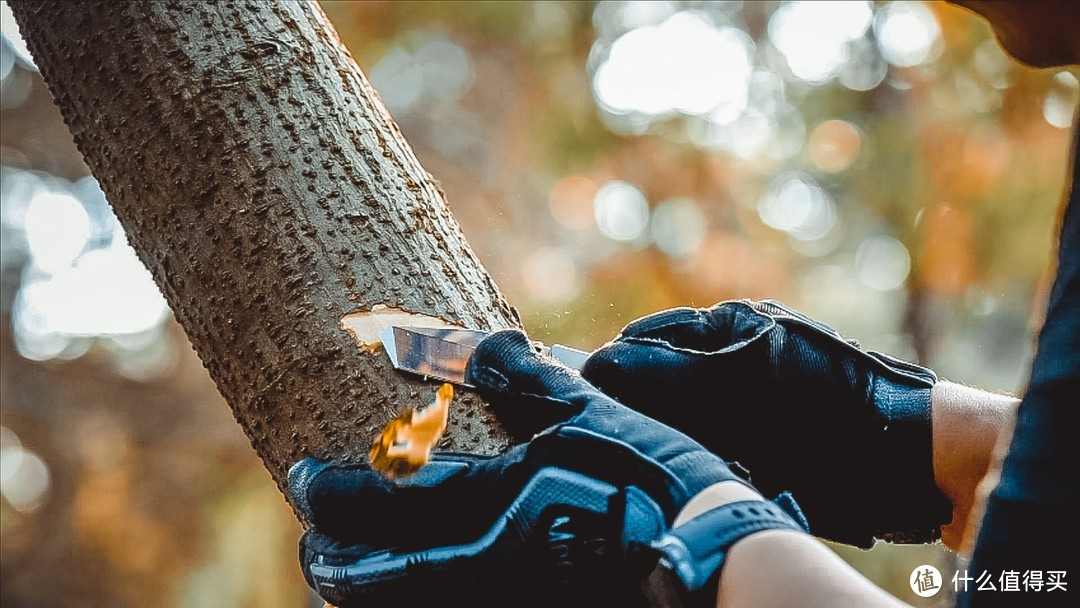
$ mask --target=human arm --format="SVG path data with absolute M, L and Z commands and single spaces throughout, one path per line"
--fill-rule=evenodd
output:
M 301 559 L 309 585 L 334 604 L 345 608 L 366 601 L 392 600 L 413 605 L 448 597 L 467 599 L 471 605 L 624 603 L 640 601 L 643 578 L 662 558 L 688 595 L 713 601 L 714 577 L 722 563 L 721 538 L 732 542 L 760 530 L 782 528 L 800 531 L 806 526 L 791 500 L 769 502 L 757 496 L 745 511 L 713 510 L 694 520 L 694 528 L 670 527 L 679 510 L 704 489 L 720 482 L 751 487 L 720 459 L 679 432 L 620 405 L 584 381 L 578 374 L 538 355 L 521 332 L 499 332 L 478 345 L 465 378 L 487 396 L 503 418 L 532 439 L 495 458 L 441 454 L 413 477 L 390 481 L 364 465 L 306 460 L 295 465 L 289 476 L 292 501 L 312 525 L 301 542 Z
M 941 541 L 952 550 L 959 551 L 969 548 L 973 540 L 973 528 L 980 515 L 980 485 L 995 462 L 995 448 L 1004 436 L 1009 436 L 1019 400 L 1010 396 L 997 394 L 955 383 L 940 380 L 932 389 L 932 434 L 933 464 L 935 481 L 952 506 L 952 520 L 941 528 Z
M 796 606 L 803 608 L 832 608 L 836 606 L 893 607 L 905 605 L 872 583 L 819 541 L 807 535 L 783 530 L 767 530 L 747 536 L 732 547 L 719 580 L 716 605 L 721 608 L 784 608 Z M 676 527 L 702 513 L 728 503 L 758 497 L 755 491 L 744 486 L 721 482 L 703 491 L 691 500 L 675 520 Z

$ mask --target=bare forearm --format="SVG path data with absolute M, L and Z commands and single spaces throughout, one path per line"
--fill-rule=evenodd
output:
M 785 530 L 769 530 L 752 535 L 733 546 L 720 579 L 717 606 L 725 608 L 757 607 L 762 608 L 783 607 L 818 608 L 832 608 L 837 606 L 894 607 L 906 605 L 873 584 L 850 566 L 821 542 L 807 535 Z
M 798 606 L 802 607 L 861 606 L 905 606 L 901 602 L 874 585 L 824 545 L 810 536 L 789 531 L 775 530 L 752 535 L 732 547 L 720 580 L 717 605 L 725 608 Z M 995 448 L 1001 436 L 1009 432 L 1019 400 L 942 380 L 932 390 L 933 456 L 935 478 L 940 488 L 953 505 L 953 521 L 942 529 L 944 543 L 956 550 L 962 546 L 977 500 L 979 485 L 993 465 Z M 726 498 L 723 488 L 713 489 L 713 506 L 744 497 Z M 687 508 L 703 509 L 705 504 L 692 502 Z
M 873 584 L 820 542 L 808 535 L 788 530 L 769 530 L 750 535 L 734 545 L 727 556 L 717 591 L 717 605 L 725 608 L 798 606 L 811 608 L 847 605 L 860 606 L 902 606 L 906 605 Z M 1011 427 L 1018 399 L 943 381 L 937 383 L 932 391 L 933 459 L 935 481 L 953 506 L 953 521 L 942 529 L 944 543 L 956 550 L 960 547 L 977 501 L 977 489 L 994 462 L 995 444 Z M 742 484 L 725 482 L 709 488 L 690 501 L 676 520 L 676 526 L 704 512 L 729 502 L 758 499 L 760 495 Z
M 991 467 L 995 447 L 1001 434 L 1012 428 L 1012 420 L 1020 400 L 953 383 L 942 381 L 935 384 L 932 393 L 933 457 L 935 479 L 939 488 L 953 505 L 953 521 L 942 528 L 942 541 L 951 548 L 959 551 L 963 546 L 977 500 L 977 488 Z
M 892 607 L 904 605 L 865 578 L 819 541 L 807 534 L 788 530 L 767 530 L 750 535 L 733 545 L 726 558 L 719 582 L 717 605 L 727 608 L 777 608 L 797 606 L 807 608 L 844 606 L 877 607 Z M 722 482 L 706 489 L 689 502 L 674 521 L 677 526 L 709 510 L 730 502 L 763 499 L 756 491 L 736 482 Z

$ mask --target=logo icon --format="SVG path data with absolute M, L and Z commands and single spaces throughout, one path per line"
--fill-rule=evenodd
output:
M 914 569 L 909 579 L 909 583 L 912 590 L 915 594 L 921 597 L 930 597 L 935 595 L 940 591 L 942 583 L 942 578 L 940 573 L 935 567 L 928 565 L 921 565 Z

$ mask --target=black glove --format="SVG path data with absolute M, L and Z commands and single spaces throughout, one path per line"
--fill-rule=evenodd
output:
M 939 536 L 941 526 L 951 520 L 951 506 L 935 485 L 932 462 L 930 393 L 937 377 L 928 369 L 859 348 L 832 329 L 774 302 L 732 301 L 706 309 L 676 308 L 631 322 L 615 340 L 596 351 L 586 362 L 582 375 L 607 394 L 638 411 L 681 430 L 723 458 L 746 466 L 756 487 L 767 495 L 783 489 L 792 491 L 812 523 L 814 535 L 869 548 L 875 537 L 904 542 L 926 542 Z
M 682 526 L 673 532 L 668 529 L 676 514 L 696 493 L 720 481 L 731 480 L 746 484 L 722 460 L 681 433 L 622 406 L 584 381 L 577 373 L 537 354 L 522 332 L 508 331 L 492 335 L 478 346 L 465 377 L 489 399 L 502 421 L 512 421 L 519 432 L 538 435 L 498 457 L 439 454 L 414 477 L 393 482 L 364 465 L 305 460 L 295 464 L 289 475 L 290 500 L 313 526 L 302 538 L 300 556 L 306 580 L 321 597 L 341 608 L 366 604 L 420 605 L 429 601 L 464 601 L 471 605 L 633 605 L 643 603 L 641 584 L 662 556 L 687 593 L 703 593 L 715 602 L 715 583 L 724 549 L 740 537 L 763 528 L 806 528 L 792 502 L 745 501 L 734 524 L 730 506 L 693 519 L 703 531 Z

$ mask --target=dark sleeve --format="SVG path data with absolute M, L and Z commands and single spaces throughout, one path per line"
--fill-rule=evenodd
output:
M 1080 187 L 1080 167 L 1074 146 L 1072 183 L 1060 235 L 1057 273 L 1050 295 L 1046 318 L 1039 336 L 1029 385 L 1018 411 L 1016 428 L 1002 469 L 1000 482 L 990 496 L 968 572 L 974 578 L 986 570 L 996 582 L 1003 571 L 1044 571 L 1065 571 L 1066 591 L 1013 592 L 973 590 L 960 597 L 960 607 L 1061 605 L 1080 606 L 1080 569 L 1077 565 L 1080 554 L 1080 404 Z

